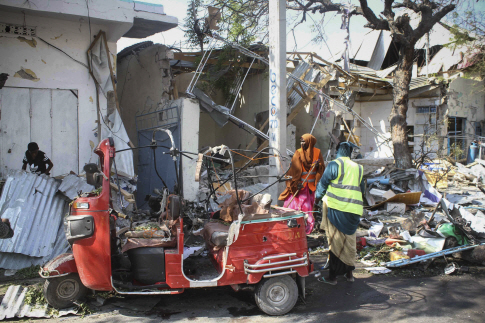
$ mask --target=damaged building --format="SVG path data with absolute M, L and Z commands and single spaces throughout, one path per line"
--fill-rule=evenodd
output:
M 0 140 L 0 174 L 4 179 L 10 169 L 20 169 L 28 142 L 35 141 L 55 165 L 52 171 L 53 176 L 80 172 L 86 163 L 95 162 L 97 157 L 92 151 L 101 139 L 111 135 L 119 141 L 119 146 L 128 146 L 131 139 L 126 135 L 120 117 L 107 105 L 116 106 L 112 91 L 116 91 L 116 43 L 121 37 L 142 38 L 176 27 L 178 23 L 177 18 L 164 14 L 163 7 L 135 1 L 108 0 L 104 1 L 40 1 L 7 0 L 0 3 L 0 73 L 7 78 L 0 90 L 1 127 Z M 127 176 L 133 176 L 132 156 L 124 157 L 121 152 L 118 165 Z
M 388 117 L 392 108 L 392 78 L 398 57 L 396 45 L 386 31 L 371 31 L 353 53 L 349 72 L 313 53 L 287 53 L 287 71 L 351 109 L 353 113 L 345 113 L 333 107 L 333 103 L 305 86 L 288 79 L 287 86 L 288 107 L 287 147 L 291 152 L 298 148 L 297 143 L 302 134 L 312 131 L 318 141 L 317 145 L 325 154 L 331 147 L 336 138 L 358 142 L 362 157 L 378 158 L 393 158 Z M 484 114 L 485 98 L 482 81 L 464 76 L 470 64 L 466 59 L 466 47 L 451 49 L 443 45 L 452 35 L 445 25 L 437 25 L 430 34 L 430 49 L 427 55 L 424 40 L 417 45 L 416 58 L 410 88 L 407 118 L 410 151 L 416 159 L 425 154 L 433 159 L 439 151 L 458 159 L 463 158 L 471 141 L 480 139 Z M 213 113 L 201 106 L 198 134 L 198 149 L 222 143 L 230 147 L 255 150 L 264 146 L 264 140 L 255 136 L 253 131 L 248 131 L 248 125 L 266 134 L 268 126 L 269 85 L 266 66 L 259 60 L 240 54 L 236 60 L 230 58 L 223 62 L 218 56 L 225 57 L 223 52 L 215 47 L 203 68 L 198 85 L 215 104 L 228 108 L 227 113 L 234 117 L 217 120 Z M 176 48 L 168 48 L 162 45 L 142 43 L 119 56 L 119 73 L 128 85 L 118 95 L 124 106 L 123 119 L 131 136 L 135 137 L 138 130 L 134 116 L 163 109 L 169 101 L 181 97 L 187 97 L 186 90 L 190 87 L 203 53 L 184 53 Z M 231 68 L 239 68 L 238 75 L 223 81 L 229 83 L 229 92 L 211 84 L 210 78 L 224 77 Z M 265 49 L 255 46 L 254 50 L 264 56 Z M 144 93 L 140 98 L 134 93 Z
M 120 116 L 120 106 L 117 100 L 116 65 L 117 42 L 121 37 L 142 38 L 177 27 L 177 18 L 165 14 L 163 6 L 134 1 L 111 0 L 95 1 L 85 1 L 5 0 L 0 2 L 0 179 L 2 191 L 0 210 L 3 219 L 8 219 L 15 233 L 13 240 L 3 240 L 0 244 L 0 268 L 18 269 L 34 265 L 39 265 L 69 249 L 64 232 L 64 217 L 69 209 L 69 203 L 81 194 L 93 191 L 95 186 L 86 185 L 86 180 L 80 176 L 86 163 L 98 163 L 99 156 L 93 151 L 103 138 L 112 137 L 117 149 L 128 149 L 134 146 L 126 131 Z M 39 147 L 52 161 L 54 165 L 50 176 L 20 171 L 28 142 L 38 142 Z M 131 193 L 137 188 L 129 183 L 134 176 L 132 151 L 116 153 L 115 163 L 124 188 L 130 186 Z M 134 203 L 129 194 L 125 194 L 123 203 Z

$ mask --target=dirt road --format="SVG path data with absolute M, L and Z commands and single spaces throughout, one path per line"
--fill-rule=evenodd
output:
M 98 322 L 140 323 L 165 321 L 174 322 L 338 322 L 437 322 L 441 323 L 454 322 L 483 322 L 485 311 L 485 277 L 480 270 L 474 273 L 450 276 L 442 275 L 430 277 L 376 276 L 361 273 L 356 275 L 357 279 L 354 283 L 350 283 L 341 278 L 336 286 L 327 285 L 312 278 L 307 280 L 307 296 L 305 301 L 300 299 L 294 309 L 284 317 L 270 317 L 262 314 L 255 304 L 253 294 L 249 292 L 235 292 L 229 287 L 187 290 L 179 295 L 158 297 L 132 297 L 124 299 L 111 299 L 94 314 L 84 318 L 72 317 L 36 321 L 53 323 L 62 321 L 91 323 Z

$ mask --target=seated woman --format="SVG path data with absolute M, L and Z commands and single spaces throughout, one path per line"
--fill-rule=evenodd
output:
M 316 138 L 310 134 L 305 134 L 300 138 L 301 148 L 296 151 L 291 160 L 291 166 L 288 175 L 292 177 L 292 181 L 287 181 L 285 191 L 280 195 L 278 199 L 284 201 L 284 207 L 290 208 L 296 210 L 307 212 L 306 227 L 306 233 L 308 234 L 312 232 L 315 222 L 312 212 L 315 197 L 316 183 L 318 183 L 325 169 L 322 155 L 319 149 L 315 148 Z

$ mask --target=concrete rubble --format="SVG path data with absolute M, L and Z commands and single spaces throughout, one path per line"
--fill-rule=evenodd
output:
M 357 233 L 357 243 L 360 261 L 366 270 L 375 273 L 384 273 L 375 266 L 395 268 L 418 263 L 430 264 L 435 258 L 446 256 L 469 261 L 478 264 L 485 264 L 483 238 L 485 238 L 485 207 L 485 189 L 482 185 L 485 172 L 485 163 L 478 159 L 467 165 L 437 160 L 422 166 L 417 169 L 397 170 L 390 166 L 383 166 L 372 174 L 366 174 L 366 190 L 365 199 L 368 204 Z M 459 265 L 456 270 L 446 269 L 446 273 L 459 272 Z

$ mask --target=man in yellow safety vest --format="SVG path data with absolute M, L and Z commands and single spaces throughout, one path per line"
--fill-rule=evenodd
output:
M 354 282 L 354 278 L 352 272 L 355 268 L 356 244 L 356 238 L 355 233 L 363 213 L 363 194 L 364 190 L 363 173 L 363 167 L 350 159 L 352 151 L 355 145 L 348 142 L 341 142 L 337 147 L 337 158 L 328 164 L 322 177 L 318 183 L 315 198 L 314 211 L 318 211 L 318 205 L 323 197 L 322 208 L 322 227 L 326 232 L 330 250 L 328 262 L 329 268 L 329 277 L 323 281 L 333 285 L 337 284 L 337 276 L 344 274 L 348 281 Z

